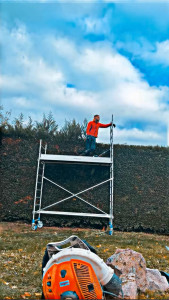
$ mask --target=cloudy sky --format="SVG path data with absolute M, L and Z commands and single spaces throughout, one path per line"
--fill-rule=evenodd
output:
M 119 143 L 167 146 L 167 129 L 169 125 L 169 1 L 150 1 L 144 2 L 140 0 L 126 1 L 71 1 L 73 2 L 39 0 L 33 2 L 29 0 L 19 1 L 1 1 L 0 13 L 1 23 L 1 30 L 0 40 L 2 49 L 1 54 L 1 102 L 5 111 L 12 110 L 12 119 L 22 112 L 27 119 L 29 115 L 35 120 L 41 120 L 43 113 L 48 114 L 51 110 L 60 128 L 64 123 L 65 119 L 70 120 L 74 118 L 81 123 L 86 118 L 90 121 L 95 113 L 100 114 L 102 123 L 110 122 L 112 112 L 117 126 L 114 132 L 115 143 Z M 109 129 L 100 129 L 98 142 L 109 142 Z

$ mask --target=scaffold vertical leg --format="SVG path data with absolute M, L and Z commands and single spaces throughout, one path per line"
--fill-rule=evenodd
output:
M 39 210 L 41 209 L 42 199 L 43 186 L 44 176 L 45 167 L 45 163 L 43 163 L 41 180 L 40 184 L 41 182 L 40 193 L 39 206 Z M 38 228 L 42 228 L 43 227 L 43 223 L 40 219 L 40 213 L 39 211 L 38 218 L 38 222 L 37 224 Z M 45 153 L 46 155 L 47 149 L 47 144 L 45 144 L 45 149 L 44 147 Z
M 110 156 L 111 160 L 110 169 L 110 212 L 109 229 L 109 235 L 112 235 L 113 233 L 113 114 L 112 116 L 112 124 L 110 128 Z
M 37 226 L 34 219 L 32 219 L 32 230 L 37 230 Z
M 113 235 L 113 224 L 112 217 L 109 222 L 109 235 Z
M 46 150 L 47 146 L 45 146 L 45 148 L 42 145 L 42 140 L 40 140 L 39 149 L 39 153 L 37 166 L 36 179 L 35 189 L 34 200 L 33 212 L 32 225 L 32 229 L 35 230 L 38 228 L 42 228 L 43 227 L 43 223 L 40 220 L 40 214 L 39 212 L 38 219 L 35 219 L 35 215 L 37 212 L 36 213 L 37 208 L 37 206 L 40 211 L 41 206 L 41 202 L 42 194 L 43 184 L 44 168 L 44 163 L 42 168 L 41 166 L 40 163 L 41 152 L 43 147 L 45 150 L 45 154 L 46 154 Z

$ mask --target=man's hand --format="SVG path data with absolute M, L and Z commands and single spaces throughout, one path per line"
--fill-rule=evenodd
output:
M 113 126 L 115 129 L 116 126 L 113 122 Z M 112 126 L 112 122 L 111 121 L 110 126 Z

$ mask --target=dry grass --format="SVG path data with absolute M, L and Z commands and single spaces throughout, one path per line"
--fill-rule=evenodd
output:
M 49 227 L 43 228 L 33 232 L 30 225 L 18 223 L 0 223 L 0 250 L 1 254 L 0 277 L 0 299 L 41 299 L 41 262 L 47 242 L 62 240 L 73 234 L 77 235 L 81 238 L 86 240 L 98 250 L 98 255 L 105 260 L 114 253 L 117 248 L 130 248 L 141 253 L 145 258 L 147 263 L 147 267 L 154 268 L 165 271 L 169 273 L 169 252 L 165 249 L 165 245 L 169 245 L 169 237 L 142 233 L 137 233 L 115 232 L 113 236 L 109 236 L 105 231 L 88 229 L 77 229 Z M 146 292 L 148 293 L 139 295 L 139 299 L 169 299 L 169 294 L 155 294 Z

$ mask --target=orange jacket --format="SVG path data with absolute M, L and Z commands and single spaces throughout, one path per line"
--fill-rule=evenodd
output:
M 89 135 L 93 136 L 97 138 L 98 134 L 99 127 L 100 128 L 106 128 L 112 125 L 110 124 L 112 123 L 107 124 L 103 124 L 98 122 L 97 124 L 94 120 L 92 121 L 90 121 L 87 126 L 86 134 Z

